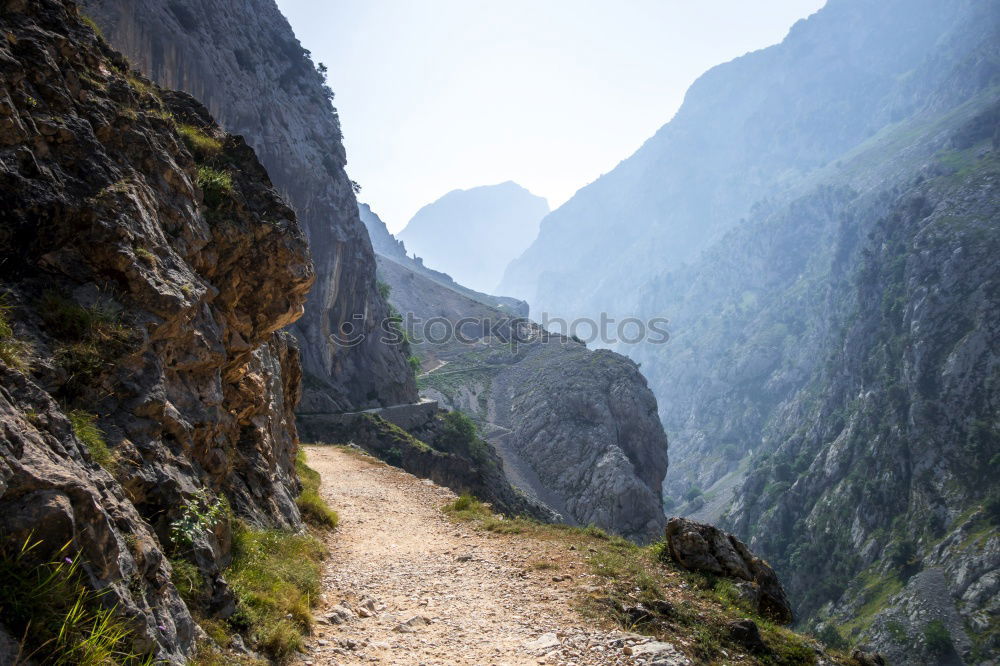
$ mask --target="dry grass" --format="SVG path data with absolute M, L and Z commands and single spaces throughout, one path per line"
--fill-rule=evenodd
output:
M 30 368 L 30 362 L 31 346 L 15 337 L 10 321 L 10 308 L 0 296 L 0 361 L 22 372 L 27 372 Z
M 442 508 L 454 520 L 503 538 L 503 534 L 516 533 L 527 543 L 524 565 L 526 572 L 541 574 L 558 568 L 561 573 L 570 574 L 574 582 L 588 581 L 588 586 L 579 588 L 575 606 L 582 614 L 594 620 L 652 636 L 672 643 L 699 664 L 729 663 L 733 655 L 742 655 L 738 663 L 766 666 L 800 666 L 817 663 L 816 641 L 776 625 L 757 615 L 740 601 L 732 582 L 682 570 L 664 557 L 664 543 L 642 547 L 592 526 L 583 528 L 545 524 L 522 518 L 505 520 L 491 512 L 488 506 L 470 495 L 464 495 Z M 752 619 L 758 626 L 769 651 L 758 654 L 747 654 L 746 648 L 734 642 L 728 628 L 729 623 L 745 618 Z M 851 664 L 846 655 L 828 652 L 833 664 Z

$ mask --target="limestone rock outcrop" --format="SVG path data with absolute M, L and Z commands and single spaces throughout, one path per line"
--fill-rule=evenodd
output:
M 66 544 L 105 604 L 123 614 L 135 634 L 135 649 L 171 663 L 184 663 L 194 643 L 194 622 L 172 583 L 167 555 L 171 526 L 193 495 L 227 503 L 233 515 L 258 525 L 296 528 L 302 525 L 294 499 L 299 487 L 293 470 L 297 439 L 293 415 L 301 376 L 298 347 L 281 329 L 299 319 L 315 276 L 304 233 L 243 138 L 223 133 L 203 106 L 186 94 L 161 90 L 139 75 L 82 20 L 74 4 L 63 0 L 13 1 L 0 14 L 0 293 L 4 326 L 0 364 L 0 534 L 42 541 L 37 553 L 50 555 Z M 213 609 L 223 613 L 233 602 L 222 572 L 229 558 L 230 526 L 228 518 L 195 539 L 192 556 L 206 578 Z
M 331 104 L 333 94 L 273 0 L 85 0 L 81 4 L 102 29 L 109 42 L 127 56 L 135 67 L 162 86 L 186 91 L 201 100 L 227 131 L 244 136 L 255 150 L 274 183 L 296 213 L 309 240 L 318 280 L 309 295 L 305 315 L 291 328 L 300 343 L 305 380 L 302 407 L 315 412 L 334 412 L 415 401 L 416 391 L 405 345 L 384 345 L 377 329 L 389 313 L 375 282 L 375 260 L 367 234 L 359 219 L 353 185 L 345 171 L 346 158 L 338 116 Z
M 668 521 L 665 532 L 668 553 L 675 563 L 689 570 L 738 579 L 750 584 L 740 586 L 741 591 L 749 597 L 761 615 L 781 624 L 790 624 L 793 620 L 792 610 L 786 595 L 773 569 L 763 560 L 752 553 L 739 539 L 713 526 L 675 517 Z

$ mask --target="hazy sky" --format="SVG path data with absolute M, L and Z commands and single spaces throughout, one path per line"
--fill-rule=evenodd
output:
M 632 153 L 676 112 L 687 88 L 706 68 L 781 40 L 795 21 L 816 11 L 825 0 L 331 0 L 277 0 L 306 49 L 327 66 L 345 134 L 349 175 L 364 187 L 359 198 L 371 204 L 393 231 L 399 231 L 421 206 L 454 189 L 514 180 L 549 201 L 552 209 Z

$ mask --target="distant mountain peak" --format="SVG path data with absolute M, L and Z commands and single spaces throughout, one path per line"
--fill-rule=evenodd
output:
M 413 254 L 423 259 L 430 265 L 451 275 L 460 283 L 481 291 L 492 292 L 499 282 L 508 263 L 520 255 L 536 237 L 541 219 L 550 211 L 547 201 L 515 182 L 509 180 L 498 184 L 453 190 L 420 209 L 397 236 Z

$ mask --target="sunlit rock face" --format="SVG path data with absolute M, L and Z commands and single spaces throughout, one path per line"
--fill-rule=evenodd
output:
M 293 207 L 309 239 L 317 276 L 303 316 L 292 329 L 299 341 L 306 380 L 302 408 L 313 412 L 332 411 L 409 402 L 417 395 L 403 348 L 382 343 L 375 331 L 389 312 L 376 287 L 374 257 L 365 229 L 359 220 L 355 195 L 344 168 L 346 159 L 338 117 L 331 105 L 332 94 L 273 0 L 88 0 L 82 4 L 113 46 L 121 50 L 136 68 L 164 86 L 184 90 L 201 100 L 227 131 L 244 136 L 257 153 L 276 187 Z M 349 347 L 330 340 L 331 333 L 343 335 L 345 325 L 351 329 L 348 338 L 364 332 L 364 342 Z
M 298 320 L 315 275 L 304 233 L 245 140 L 222 131 L 202 105 L 187 94 L 160 89 L 139 76 L 81 20 L 74 4 L 57 0 L 7 3 L 2 18 L 0 113 L 0 283 L 2 287 L 5 351 L 0 363 L 0 529 L 5 549 L 31 539 L 40 541 L 32 556 L 51 559 L 64 545 L 109 607 L 114 606 L 135 632 L 135 649 L 175 664 L 185 663 L 194 646 L 194 622 L 171 581 L 170 529 L 195 494 L 212 503 L 225 501 L 233 513 L 193 538 L 190 556 L 204 574 L 207 605 L 220 615 L 232 610 L 233 598 L 222 572 L 230 559 L 231 517 L 270 527 L 301 528 L 294 464 L 297 442 L 293 410 L 299 396 L 301 369 L 294 338 L 278 330 Z

